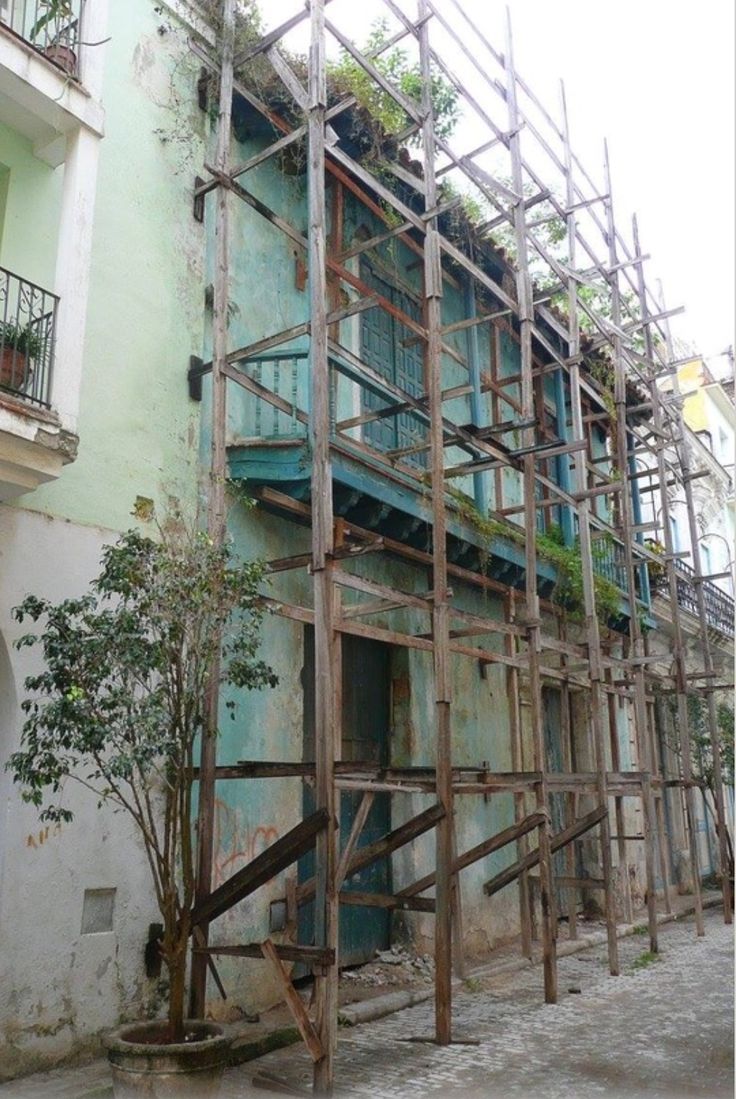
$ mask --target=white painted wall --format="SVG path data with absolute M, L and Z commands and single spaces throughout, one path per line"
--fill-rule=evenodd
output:
M 77 783 L 69 782 L 66 795 L 76 819 L 68 825 L 40 825 L 36 809 L 24 804 L 4 765 L 20 738 L 19 703 L 24 695 L 23 679 L 39 666 L 32 650 L 14 651 L 13 642 L 29 628 L 14 623 L 0 639 L 0 989 L 13 991 L 0 996 L 0 1081 L 92 1045 L 95 1034 L 116 1024 L 120 1016 L 139 1017 L 142 1002 L 155 991 L 145 977 L 142 954 L 150 923 L 158 921 L 143 852 L 126 818 L 107 809 L 98 812 L 95 799 Z M 98 568 L 102 543 L 111 540 L 111 533 L 0 506 L 0 622 L 11 622 L 11 610 L 29 591 L 55 600 L 82 593 Z M 84 890 L 112 887 L 117 890 L 113 932 L 81 935 Z

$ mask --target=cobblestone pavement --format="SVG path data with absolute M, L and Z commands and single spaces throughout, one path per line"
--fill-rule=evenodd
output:
M 696 939 L 692 919 L 660 928 L 660 958 L 649 961 L 647 937 L 638 935 L 619 941 L 622 974 L 618 979 L 608 976 L 604 946 L 559 960 L 560 1003 L 555 1006 L 543 1005 L 541 967 L 469 983 L 454 999 L 455 1036 L 477 1039 L 480 1044 L 444 1047 L 406 1040 L 432 1034 L 433 1006 L 428 1002 L 380 1021 L 341 1031 L 337 1067 L 337 1096 L 403 1099 L 452 1096 L 557 1099 L 682 1099 L 696 1096 L 714 1099 L 733 1095 L 733 935 L 718 911 L 706 913 L 706 938 Z M 249 1083 L 255 1074 L 270 1074 L 303 1089 L 311 1080 L 310 1064 L 301 1047 L 291 1047 L 227 1072 L 222 1099 L 234 1099 L 255 1093 Z

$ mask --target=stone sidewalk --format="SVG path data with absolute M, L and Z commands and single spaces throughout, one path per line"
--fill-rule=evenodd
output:
M 647 955 L 647 935 L 634 934 L 619 941 L 622 975 L 618 979 L 608 976 L 605 946 L 598 943 L 579 953 L 559 959 L 560 1003 L 552 1008 L 543 1004 L 542 973 L 539 965 L 477 974 L 456 991 L 454 1007 L 455 1034 L 479 1044 L 444 1047 L 409 1040 L 431 1036 L 433 1015 L 431 1000 L 372 1023 L 341 1029 L 337 1068 L 337 1096 L 406 1099 L 453 1096 L 559 1099 L 620 1099 L 677 1099 L 698 1096 L 710 1099 L 732 1096 L 732 1046 L 733 940 L 719 909 L 706 912 L 706 938 L 697 940 L 691 918 L 661 926 L 659 960 Z M 89 1065 L 41 1074 L 0 1086 L 0 1099 L 107 1099 L 111 1094 L 107 1064 L 98 1060 Z M 271 1077 L 287 1082 L 298 1094 L 308 1090 L 311 1079 L 310 1061 L 301 1045 L 293 1045 L 227 1071 L 222 1099 L 266 1094 L 251 1081 Z
M 373 1023 L 342 1032 L 337 1065 L 337 1096 L 406 1099 L 453 1096 L 556 1099 L 677 1099 L 696 1096 L 720 1099 L 733 1095 L 733 935 L 717 909 L 706 913 L 706 938 L 697 939 L 691 919 L 661 927 L 659 959 L 649 956 L 646 936 L 634 935 L 619 942 L 622 974 L 618 979 L 608 976 L 605 948 L 598 947 L 559 960 L 560 1003 L 555 1006 L 544 1006 L 540 967 L 470 982 L 454 999 L 455 1035 L 481 1043 L 440 1048 L 410 1040 L 432 1034 L 432 1006 L 429 1002 Z M 228 1073 L 222 1099 L 245 1096 L 244 1078 L 266 1073 L 303 1089 L 311 1079 L 311 1070 L 301 1047 L 275 1053 Z

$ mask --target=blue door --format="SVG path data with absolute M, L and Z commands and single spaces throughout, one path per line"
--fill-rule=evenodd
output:
M 413 396 L 420 396 L 424 391 L 423 344 L 410 329 L 382 308 L 375 308 L 361 315 L 361 359 L 371 368 Z M 420 444 L 427 439 L 427 428 L 413 415 L 404 413 L 364 424 L 364 439 L 370 445 L 381 451 L 389 451 Z M 421 315 L 417 302 L 407 293 L 391 285 L 377 273 L 366 260 L 361 263 L 361 279 L 413 320 L 420 321 Z M 362 395 L 363 411 L 375 411 L 385 407 L 386 401 L 364 389 Z M 404 460 L 416 466 L 427 466 L 426 451 L 415 455 L 408 455 Z
M 343 715 L 342 759 L 389 766 L 390 686 L 390 650 L 388 646 L 370 640 L 344 635 L 342 639 L 343 685 Z M 372 960 L 376 951 L 390 946 L 391 912 L 381 908 L 340 905 L 339 952 L 341 966 L 357 965 Z M 304 699 L 304 760 L 314 760 L 314 647 L 313 630 L 305 628 L 304 643 L 305 655 L 303 673 Z M 388 894 L 392 892 L 390 859 L 382 859 L 344 881 L 343 891 Z M 358 848 L 373 843 L 390 831 L 390 794 L 385 793 L 376 795 L 360 837 Z M 361 791 L 342 791 L 340 797 L 340 849 L 344 847 L 362 798 Z M 299 909 L 299 942 L 308 944 L 313 941 L 313 903 Z M 310 853 L 299 862 L 299 879 L 303 882 L 314 875 L 314 854 Z M 314 795 L 311 785 L 304 784 L 303 807 L 305 816 L 314 811 Z

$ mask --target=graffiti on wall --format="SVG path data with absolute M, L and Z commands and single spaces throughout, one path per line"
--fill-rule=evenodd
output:
M 214 839 L 213 888 L 215 888 L 269 847 L 279 838 L 279 830 L 272 825 L 263 823 L 255 825 L 244 822 L 242 811 L 221 799 L 215 799 Z

